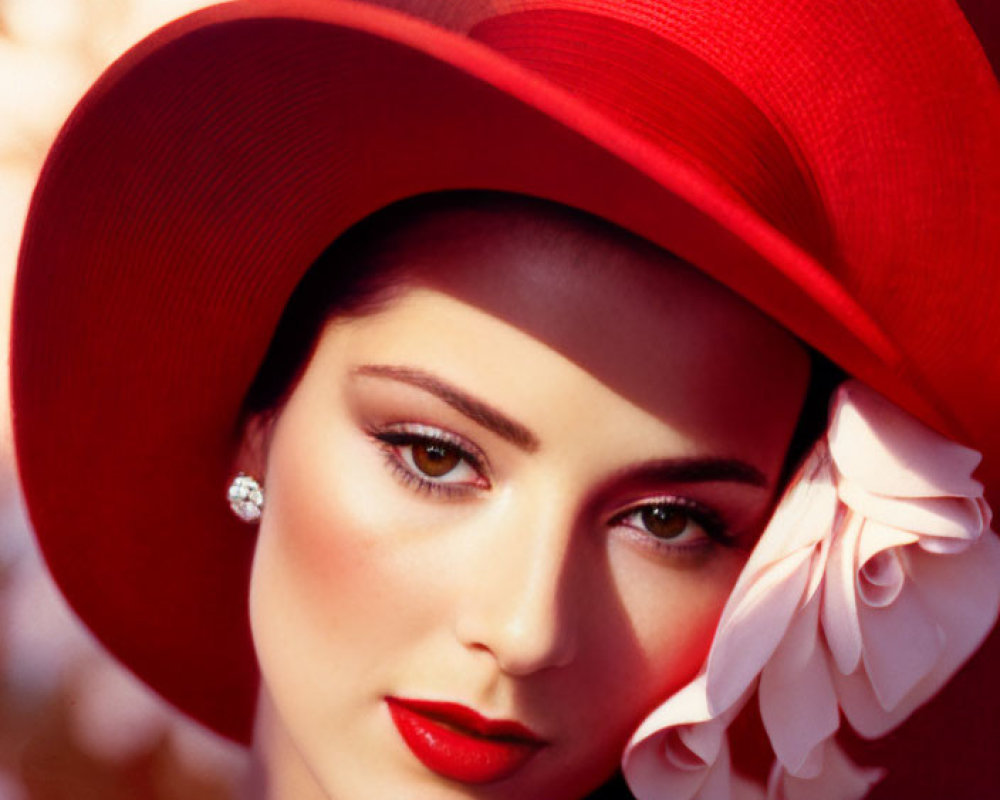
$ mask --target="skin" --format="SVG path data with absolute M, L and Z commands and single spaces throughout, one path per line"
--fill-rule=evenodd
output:
M 808 356 L 792 338 L 733 294 L 671 258 L 625 236 L 562 219 L 510 210 L 438 213 L 393 236 L 378 258 L 398 274 L 394 289 L 374 311 L 328 323 L 308 366 L 279 413 L 250 424 L 240 466 L 263 477 L 266 497 L 250 587 L 251 623 L 262 674 L 254 751 L 259 796 L 299 800 L 501 798 L 581 798 L 613 774 L 631 733 L 646 714 L 697 674 L 725 600 L 766 519 L 808 379 Z M 391 721 L 384 698 L 390 696 L 459 702 L 489 717 L 518 720 L 549 743 L 510 778 L 477 787 L 447 780 L 426 769 L 409 751 Z M 445 435 L 478 458 L 476 465 L 448 445 L 443 476 L 421 474 L 424 440 L 383 440 L 397 433 Z M 658 503 L 671 523 L 654 536 L 641 509 Z M 712 537 L 691 503 L 724 521 L 725 542 Z M 677 474 L 694 462 L 703 474 Z

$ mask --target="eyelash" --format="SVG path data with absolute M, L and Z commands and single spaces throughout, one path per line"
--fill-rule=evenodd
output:
M 387 464 L 394 476 L 405 485 L 419 492 L 446 498 L 459 498 L 491 488 L 486 456 L 463 438 L 439 428 L 413 423 L 395 425 L 368 432 L 382 451 Z M 727 524 L 715 510 L 689 498 L 676 496 L 661 496 L 632 505 L 614 514 L 608 522 L 609 527 L 630 529 L 632 537 L 640 545 L 662 554 L 692 556 L 707 552 L 716 546 L 735 547 L 736 539 L 729 533 Z M 401 453 L 401 449 L 420 445 L 442 447 L 451 452 L 475 472 L 480 483 L 437 481 L 420 474 Z M 645 510 L 659 507 L 681 511 L 689 520 L 704 531 L 707 538 L 693 543 L 672 544 L 670 539 L 660 538 L 647 529 L 625 522 Z
M 487 476 L 489 472 L 485 456 L 463 438 L 440 429 L 418 424 L 405 424 L 369 431 L 369 435 L 374 439 L 382 451 L 392 472 L 402 483 L 420 492 L 448 498 L 456 498 L 490 488 L 491 484 Z M 434 480 L 421 474 L 408 464 L 400 449 L 419 445 L 441 447 L 453 453 L 476 473 L 481 483 L 475 484 Z
M 629 534 L 642 546 L 647 547 L 659 553 L 687 555 L 697 555 L 708 551 L 717 546 L 734 547 L 736 542 L 723 518 L 715 511 L 699 502 L 685 497 L 669 496 L 650 499 L 629 507 L 615 514 L 609 521 L 609 526 L 629 529 L 633 534 Z M 707 538 L 691 543 L 673 544 L 670 539 L 660 538 L 646 528 L 626 522 L 629 518 L 640 514 L 645 510 L 660 507 L 682 512 L 692 522 L 704 531 Z

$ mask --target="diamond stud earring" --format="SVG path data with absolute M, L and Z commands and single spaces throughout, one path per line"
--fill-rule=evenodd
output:
M 228 489 L 227 496 L 231 510 L 238 518 L 248 523 L 256 522 L 260 518 L 264 500 L 263 490 L 257 480 L 251 476 L 241 472 L 233 480 Z

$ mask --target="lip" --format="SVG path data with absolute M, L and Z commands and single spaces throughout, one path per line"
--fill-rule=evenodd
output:
M 522 724 L 514 721 L 488 719 L 470 708 L 456 703 L 387 697 L 385 701 L 393 721 L 403 740 L 424 766 L 441 776 L 467 784 L 482 784 L 501 780 L 513 774 L 547 743 Z

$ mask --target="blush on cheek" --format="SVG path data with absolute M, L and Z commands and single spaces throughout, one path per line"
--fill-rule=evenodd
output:
M 656 703 L 677 691 L 695 677 L 707 656 L 720 616 L 745 559 L 730 551 L 719 549 L 711 562 L 691 568 L 666 566 L 638 557 L 628 551 L 615 553 L 612 560 L 620 592 L 620 602 L 631 611 L 632 634 L 648 677 L 644 686 Z
M 428 576 L 439 572 L 413 568 L 414 550 L 427 535 L 423 529 L 415 532 L 409 505 L 399 497 L 405 492 L 387 472 L 383 455 L 346 415 L 324 427 L 326 432 L 318 436 L 312 426 L 298 426 L 296 416 L 276 432 L 269 457 L 267 500 L 255 572 L 268 579 L 270 602 L 295 613 L 314 648 L 323 658 L 341 660 L 343 647 L 353 651 L 355 660 L 378 660 L 416 634 L 419 626 L 412 618 L 420 607 L 435 601 L 427 595 Z M 292 446 L 301 441 L 309 442 L 308 448 Z M 405 630 L 398 630 L 407 618 L 410 623 Z
M 369 531 L 363 521 L 353 518 L 349 505 L 341 503 L 337 491 L 321 491 L 315 475 L 289 474 L 306 471 L 301 464 L 294 464 L 268 497 L 268 507 L 262 535 L 270 535 L 274 570 L 280 572 L 282 589 L 295 599 L 296 610 L 320 626 L 336 625 L 338 630 L 345 631 L 365 608 L 365 597 L 378 582 L 379 574 Z

